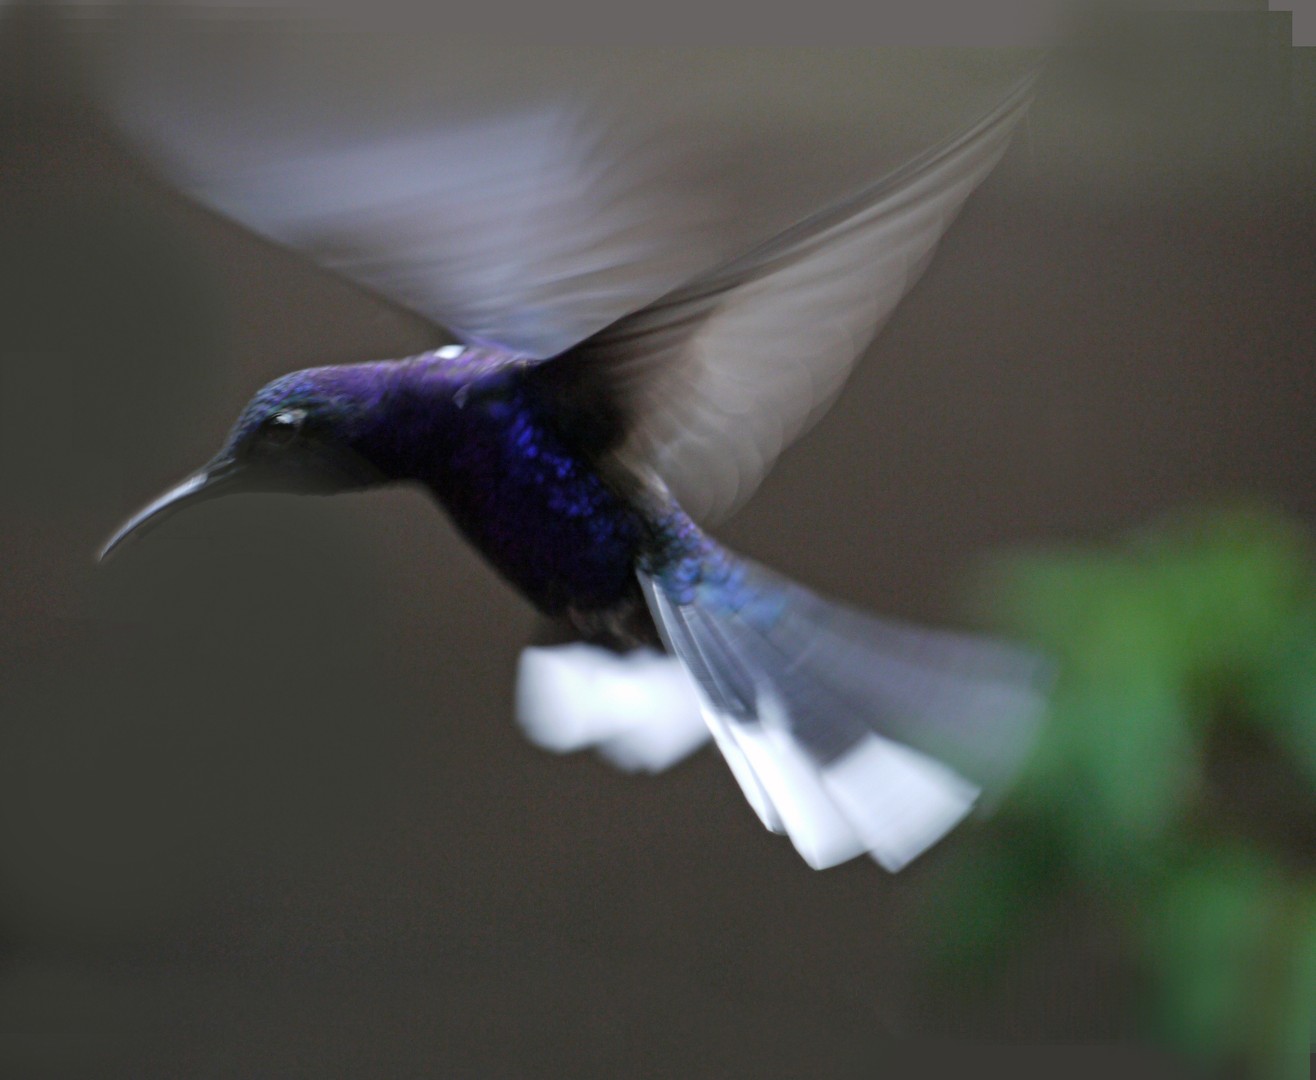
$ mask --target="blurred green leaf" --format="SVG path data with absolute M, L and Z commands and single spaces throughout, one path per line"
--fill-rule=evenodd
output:
M 1246 1041 L 1242 1023 L 1260 990 L 1259 964 L 1270 905 L 1267 893 L 1274 881 L 1264 858 L 1239 847 L 1223 847 L 1194 852 L 1182 866 L 1169 870 L 1157 889 L 1148 891 L 1145 904 L 1134 916 L 1139 920 L 1144 949 L 1154 977 L 1158 999 L 1156 1014 L 1163 1032 L 1188 1052 L 1216 1059 L 1238 1052 Z
M 1127 859 L 1130 850 L 1161 837 L 1194 787 L 1199 763 L 1183 688 L 1185 662 L 1182 641 L 1146 567 L 1129 557 L 1085 557 L 1020 559 L 997 574 L 995 585 L 1003 620 L 1016 635 L 1038 643 L 1058 660 L 1059 672 L 1047 724 L 1018 794 L 1020 804 L 1057 814 L 1068 826 L 1069 842 L 1102 872 L 1109 861 Z
M 1285 518 L 1258 508 L 1246 507 L 1182 514 L 1136 540 L 1146 560 L 1150 585 L 1155 589 L 1169 625 L 1181 639 L 1183 651 L 1195 672 L 1237 676 L 1265 659 L 1275 642 L 1284 635 L 1293 616 L 1312 595 L 1311 544 L 1299 529 Z
M 931 893 L 931 902 L 925 912 L 933 963 L 938 975 L 962 984 L 963 980 L 990 976 L 1008 950 L 1018 945 L 1033 928 L 1054 897 L 1064 864 L 1056 844 L 1039 832 L 1011 835 L 998 832 L 983 834 L 983 843 L 962 850 L 960 859 L 950 867 Z
M 1294 620 L 1287 638 L 1276 645 L 1269 664 L 1265 665 L 1247 689 L 1246 705 L 1254 721 L 1271 733 L 1291 756 L 1296 766 L 1316 785 L 1316 603 Z
M 1272 1012 L 1266 1011 L 1267 1003 L 1254 1004 L 1255 1036 L 1252 1054 L 1259 1071 L 1277 1078 L 1310 1078 L 1312 1046 L 1316 1041 L 1316 882 L 1306 881 L 1301 888 L 1289 888 L 1286 925 L 1273 939 L 1274 949 L 1271 959 L 1277 991 Z
M 1253 506 L 1181 513 L 1131 537 L 1117 549 L 1034 554 L 997 561 L 981 593 L 997 630 L 1033 643 L 1057 661 L 1059 674 L 1037 750 L 1002 814 L 993 842 L 961 868 L 941 907 L 942 953 L 964 967 L 972 955 L 995 958 L 1026 931 L 1040 907 L 1079 888 L 1114 900 L 1137 944 L 1155 996 L 1149 1022 L 1166 1040 L 1216 1064 L 1240 1064 L 1248 1075 L 1286 1076 L 1306 1063 L 1316 991 L 1316 881 L 1303 842 L 1308 814 L 1299 774 L 1316 790 L 1316 561 L 1306 532 L 1284 517 Z M 1268 775 L 1276 781 L 1268 799 L 1251 798 Z M 1260 757 L 1239 758 L 1239 747 L 1261 747 Z

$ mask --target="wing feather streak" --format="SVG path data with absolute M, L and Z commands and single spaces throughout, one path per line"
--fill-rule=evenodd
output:
M 876 333 L 920 276 L 939 240 L 971 193 L 996 164 L 1029 104 L 1034 76 L 1028 77 L 993 110 L 963 132 L 840 203 L 805 220 L 732 262 L 609 326 L 552 362 L 566 373 L 605 380 L 627 408 L 633 429 L 626 452 L 655 466 L 686 510 L 702 521 L 726 516 L 755 489 L 779 452 L 822 413 Z

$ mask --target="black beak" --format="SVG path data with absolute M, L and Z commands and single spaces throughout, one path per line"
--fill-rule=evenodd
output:
M 250 453 L 237 457 L 228 447 L 208 464 L 146 505 L 125 522 L 111 537 L 98 553 L 98 561 L 103 561 L 126 540 L 153 527 L 178 510 L 233 493 L 328 494 L 365 488 L 383 482 L 386 478 L 367 461 L 349 450 L 311 443 L 294 455 L 285 453 L 276 457 Z
M 212 462 L 165 492 L 138 511 L 117 529 L 98 554 L 97 561 L 103 561 L 130 536 L 138 535 L 159 523 L 178 510 L 247 488 L 242 482 L 243 469 L 233 461 L 223 462 Z

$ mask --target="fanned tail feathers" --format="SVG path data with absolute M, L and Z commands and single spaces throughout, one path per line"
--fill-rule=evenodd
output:
M 924 629 L 883 620 L 829 602 L 747 560 L 731 562 L 731 576 L 699 584 L 689 601 L 675 604 L 658 579 L 642 574 L 644 593 L 669 649 L 685 663 L 698 685 L 706 721 L 750 803 L 769 829 L 787 834 L 809 865 L 822 869 L 867 852 L 887 870 L 897 871 L 943 836 L 986 795 L 1001 791 L 1025 755 L 1043 708 L 1047 666 L 1038 656 L 992 640 Z
M 1001 792 L 1025 756 L 1042 713 L 1049 667 L 1038 655 L 987 638 L 925 629 L 878 618 L 832 603 L 762 567 L 715 549 L 714 572 L 675 601 L 660 579 L 641 572 L 642 590 L 670 654 L 667 658 L 645 649 L 621 656 L 588 644 L 524 650 L 518 692 L 518 718 L 534 742 L 558 752 L 592 747 L 614 763 L 632 770 L 658 771 L 680 760 L 711 735 L 764 826 L 787 836 L 810 866 L 821 869 L 867 853 L 890 872 L 899 870 L 939 840 L 974 808 Z

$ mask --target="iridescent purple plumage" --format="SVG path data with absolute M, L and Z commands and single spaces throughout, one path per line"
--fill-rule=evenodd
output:
M 548 616 L 576 616 L 585 621 L 640 602 L 633 574 L 646 527 L 635 507 L 604 481 L 591 459 L 595 449 L 561 427 L 527 375 L 533 366 L 515 354 L 496 349 L 449 347 L 402 360 L 310 369 L 282 377 L 258 393 L 231 436 L 239 446 L 266 415 L 286 409 L 308 410 L 311 429 L 333 428 L 333 437 L 374 467 L 384 480 L 423 484 L 445 508 L 459 528 L 510 582 Z

